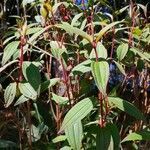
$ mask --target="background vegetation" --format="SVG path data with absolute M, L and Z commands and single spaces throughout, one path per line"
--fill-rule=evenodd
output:
M 63 1 L 58 0 L 0 0 L 0 64 L 0 149 L 16 149 L 55 150 L 59 149 L 64 150 L 95 150 L 122 150 L 142 149 L 148 150 L 150 146 L 150 120 L 149 116 L 150 112 L 150 21 L 150 5 L 148 0 L 70 0 Z

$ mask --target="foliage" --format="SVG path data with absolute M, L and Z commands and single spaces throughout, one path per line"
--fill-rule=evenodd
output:
M 55 0 L 25 0 L 19 1 L 5 0 L 0 3 L 1 39 L 0 44 L 0 57 L 1 61 L 0 66 L 0 133 L 1 137 L 0 142 L 0 149 L 7 149 L 11 148 L 20 149 L 51 149 L 70 150 L 91 149 L 104 150 L 135 149 L 148 148 L 150 137 L 149 117 L 150 77 L 150 18 L 148 10 L 150 6 L 148 3 L 144 5 L 141 1 L 97 0 L 77 0 L 73 1 L 69 0 L 65 1 Z

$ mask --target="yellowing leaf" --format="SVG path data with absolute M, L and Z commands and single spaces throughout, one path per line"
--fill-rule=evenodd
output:
M 101 39 L 104 34 L 114 26 L 122 22 L 120 21 L 116 21 L 118 22 L 114 22 L 107 25 L 103 28 L 102 29 L 97 35 L 96 39 L 96 43 L 97 42 Z

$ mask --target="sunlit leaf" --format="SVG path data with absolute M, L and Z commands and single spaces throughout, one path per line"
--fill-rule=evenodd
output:
M 98 58 L 102 58 L 106 59 L 107 57 L 107 51 L 103 44 L 100 42 L 98 42 L 97 45 L 96 49 L 98 56 Z M 91 50 L 90 59 L 95 58 L 96 58 L 95 50 L 93 48 L 92 52 Z
M 92 37 L 85 32 L 77 28 L 72 26 L 69 24 L 65 22 L 61 23 L 63 24 L 54 25 L 57 27 L 63 29 L 67 32 L 71 34 L 74 34 L 79 35 L 84 38 L 90 42 L 92 42 Z
M 139 50 L 140 49 L 135 48 L 131 48 L 130 51 L 131 51 L 138 55 L 143 59 L 144 59 L 150 62 L 150 60 L 149 55 L 146 54 Z
M 117 57 L 120 62 L 123 58 L 124 60 L 124 58 L 126 55 L 128 51 L 128 44 L 127 43 L 123 43 L 120 45 L 119 46 L 117 49 Z
M 147 5 L 145 6 L 141 4 L 137 4 L 143 11 L 146 18 L 147 16 Z
M 23 95 L 21 95 L 14 105 L 15 106 L 19 105 L 29 100 L 29 98 L 28 98 Z
M 7 89 L 6 87 L 4 94 L 5 103 L 5 107 L 8 107 L 14 100 L 16 93 L 16 89 L 17 85 L 15 81 L 14 83 L 10 83 L 8 87 L 7 85 Z
M 64 52 L 67 52 L 65 47 L 64 47 L 64 45 L 61 45 L 61 43 L 58 43 L 57 41 L 50 41 L 51 51 L 53 56 L 57 59 L 60 59 L 61 58 L 61 56 Z M 60 46 L 61 46 L 61 49 Z M 60 44 L 60 45 L 59 44 Z
M 81 25 L 80 30 L 82 30 L 83 31 L 87 23 L 87 19 L 84 19 L 84 20 Z
M 106 90 L 107 84 L 109 77 L 109 66 L 108 62 L 104 61 L 100 61 L 98 62 L 92 61 L 91 66 L 93 76 L 96 84 L 98 88 L 103 94 L 104 95 L 106 95 Z
M 67 137 L 67 139 L 71 147 L 75 150 L 80 150 L 82 145 L 83 132 L 82 125 L 81 121 L 79 121 L 75 122 L 75 123 L 71 125 L 66 127 L 65 129 L 65 133 Z
M 91 67 L 89 66 L 91 62 L 91 60 L 87 60 L 79 64 L 72 69 L 72 71 L 74 74 L 79 73 L 85 73 L 91 71 Z
M 73 19 L 72 18 L 71 26 L 75 26 L 77 21 L 78 21 L 79 18 L 83 16 L 83 13 L 78 13 L 80 14 L 75 15 Z
M 67 146 L 63 146 L 65 147 L 60 148 L 60 150 L 71 150 L 71 147 Z
M 97 42 L 101 39 L 104 34 L 114 26 L 122 22 L 120 21 L 116 21 L 118 22 L 114 22 L 107 25 L 103 28 L 102 27 L 102 31 L 101 29 L 100 31 L 97 35 L 96 40 Z
M 62 105 L 66 104 L 69 100 L 67 99 L 69 98 L 65 97 L 59 96 L 54 93 L 52 93 L 52 100 L 54 100 L 57 104 Z
M 124 69 L 121 64 L 115 61 L 114 62 L 118 68 L 121 73 L 125 76 L 126 76 L 125 70 Z
M 118 10 L 114 13 L 119 14 L 120 14 L 127 10 L 129 7 L 129 5 L 128 5 L 124 7 L 119 10 Z
M 19 61 L 18 60 L 14 60 L 6 64 L 2 67 L 0 69 L 0 73 L 6 69 L 6 68 L 15 63 Z
M 16 37 L 17 36 L 12 36 L 8 38 L 3 42 L 3 46 L 4 45 L 8 42 Z
M 38 141 L 41 137 L 40 131 L 38 127 L 37 127 L 32 124 L 31 126 L 31 132 L 32 130 L 31 134 L 31 138 L 32 142 L 34 142 Z M 27 135 L 29 139 L 30 137 L 30 131 L 28 130 L 27 129 Z
M 10 43 L 5 47 L 3 56 L 2 61 L 2 65 L 6 64 L 6 63 L 18 49 L 17 49 L 19 45 L 20 42 L 18 41 L 14 41 Z
M 33 34 L 40 31 L 41 30 L 43 29 L 39 27 L 34 27 L 32 28 L 28 28 L 26 34 L 27 35 Z
M 42 28 L 41 30 L 35 33 L 29 38 L 29 42 L 32 43 L 42 34 L 48 29 L 46 28 Z
M 44 91 L 58 83 L 60 80 L 60 78 L 55 78 L 48 80 L 42 83 L 41 86 L 41 92 L 40 90 L 41 93 L 44 92 Z
M 66 115 L 63 121 L 60 131 L 64 130 L 65 129 L 70 126 L 71 126 L 76 123 L 76 122 L 81 120 L 93 109 L 93 105 L 90 99 L 91 98 L 86 98 L 84 99 L 79 102 L 73 107 L 72 107 Z
M 65 136 L 67 135 L 60 135 L 58 136 L 52 140 L 53 143 L 57 143 L 60 142 L 65 141 L 67 137 Z
M 142 131 L 138 132 L 135 132 L 131 133 L 125 137 L 122 141 L 122 144 L 124 142 L 131 141 L 135 141 L 148 140 L 149 142 L 150 138 L 150 132 L 148 131 Z
M 19 83 L 19 89 L 20 91 L 24 96 L 33 100 L 36 100 L 37 97 L 37 93 L 32 86 L 28 83 Z

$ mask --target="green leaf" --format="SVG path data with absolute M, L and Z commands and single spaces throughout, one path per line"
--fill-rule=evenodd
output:
M 120 45 L 119 46 L 117 49 L 117 55 L 119 62 L 120 60 L 121 62 L 122 58 L 123 60 L 126 55 L 128 51 L 128 49 L 129 47 L 127 43 L 123 43 Z
M 65 52 L 67 52 L 65 47 L 64 46 L 63 44 L 60 49 L 59 43 L 61 45 L 61 43 L 56 42 L 58 41 L 50 41 L 51 50 L 52 54 L 56 59 L 60 59 L 62 54 Z
M 137 4 L 143 11 L 145 16 L 147 16 L 147 5 L 145 6 L 141 4 Z
M 88 5 L 92 7 L 93 5 L 94 7 L 94 2 L 96 1 L 92 0 L 88 0 Z
M 79 64 L 72 69 L 72 72 L 75 74 L 79 72 L 79 73 L 83 73 L 90 72 L 91 71 L 91 67 L 89 66 L 91 62 L 91 60 L 87 60 Z
M 66 22 L 61 23 L 63 24 L 54 25 L 57 27 L 63 29 L 67 32 L 71 34 L 74 34 L 79 35 L 87 40 L 91 43 L 92 41 L 92 36 L 89 35 L 85 32 L 77 28 L 72 26 Z
M 130 51 L 134 52 L 134 53 L 139 55 L 141 58 L 146 60 L 150 62 L 150 58 L 149 55 L 146 54 L 139 50 L 140 49 L 135 48 L 131 48 Z
M 110 131 L 107 127 L 101 128 L 99 127 L 97 132 L 96 139 L 96 150 L 108 150 L 109 147 L 111 143 L 111 135 Z
M 41 93 L 44 92 L 44 91 L 58 83 L 60 80 L 60 78 L 55 78 L 48 80 L 42 83 L 41 86 L 41 92 L 40 90 Z
M 125 70 L 124 69 L 121 64 L 115 61 L 114 62 L 118 68 L 121 73 L 125 76 L 126 76 Z
M 90 72 L 91 71 L 91 67 L 86 66 L 82 65 L 78 64 L 80 65 L 75 66 L 72 71 L 74 74 L 79 74 L 77 73 L 81 74 L 79 73 L 85 74 L 83 73 Z
M 37 98 L 37 93 L 32 86 L 28 83 L 19 83 L 19 89 L 20 91 L 24 96 L 33 100 L 36 100 Z
M 65 129 L 69 126 L 73 125 L 74 123 L 81 120 L 93 109 L 93 105 L 91 100 L 89 99 L 91 98 L 86 98 L 84 99 L 79 102 L 73 107 L 72 107 L 66 115 L 64 119 L 61 127 L 60 132 Z
M 76 22 L 77 22 L 79 18 L 83 16 L 83 13 L 78 13 L 80 14 L 75 15 L 73 19 L 72 18 L 71 26 L 76 26 Z
M 137 67 L 138 71 L 142 72 L 145 65 L 145 62 L 143 60 L 139 59 L 138 59 L 137 63 Z
M 97 42 L 101 39 L 104 34 L 114 26 L 122 22 L 120 21 L 116 21 L 118 22 L 114 22 L 107 25 L 103 28 L 102 29 L 97 35 L 96 42 Z
M 27 35 L 33 34 L 38 32 L 43 29 L 40 27 L 34 27 L 32 28 L 28 28 L 26 34 Z
M 84 31 L 82 30 L 84 30 L 87 23 L 87 19 L 84 19 L 81 25 L 80 30 Z
M 8 42 L 16 37 L 17 36 L 13 36 L 9 37 L 3 41 L 3 45 L 4 45 Z
M 66 6 L 64 7 L 68 8 L 69 4 L 68 2 L 58 2 L 54 4 L 52 8 L 52 11 L 54 15 L 55 13 L 59 7 L 61 5 Z
M 77 150 L 81 150 L 82 144 L 83 132 L 82 125 L 81 121 L 79 121 L 75 122 L 75 123 L 71 125 L 66 127 L 65 129 L 65 133 L 67 137 L 67 139 L 72 149 Z
M 106 95 L 106 90 L 107 84 L 109 77 L 109 66 L 108 62 L 104 61 L 100 61 L 98 62 L 92 61 L 91 66 L 93 76 L 95 81 L 98 88 L 103 94 L 104 95 Z
M 128 9 L 129 5 L 128 5 L 124 7 L 119 10 L 118 10 L 115 12 L 117 15 L 122 13 Z
M 54 93 L 52 93 L 52 100 L 54 100 L 57 104 L 62 105 L 64 105 L 69 101 L 67 97 L 65 97 L 59 96 Z
M 23 73 L 23 74 L 25 78 L 30 84 L 34 89 L 36 91 L 38 91 L 40 87 L 41 81 L 41 76 L 39 70 L 40 69 L 31 62 L 26 61 L 24 62 L 23 63 L 22 69 Z
M 3 56 L 2 61 L 2 65 L 6 64 L 6 63 L 13 55 L 14 54 L 15 54 L 18 49 L 17 49 L 19 45 L 20 42 L 18 41 L 14 41 L 10 43 L 5 47 Z
M 23 95 L 21 95 L 14 105 L 15 106 L 19 105 L 29 100 L 29 98 L 28 98 Z
M 32 130 L 31 134 L 31 138 L 32 142 L 34 142 L 38 141 L 41 137 L 40 131 L 38 127 L 37 127 L 32 124 L 31 127 L 31 132 Z M 29 130 L 27 130 L 27 134 L 28 138 L 30 138 L 30 134 Z
M 118 97 L 108 97 L 108 101 L 110 102 L 110 105 L 113 105 L 123 111 L 136 118 L 136 119 L 143 120 L 145 119 L 142 113 L 131 103 Z
M 4 94 L 5 106 L 6 108 L 12 103 L 14 99 L 16 94 L 16 89 L 17 85 L 14 81 L 14 83 L 10 83 L 8 87 L 7 85 L 7 89 L 6 87 Z
M 149 142 L 150 138 L 150 132 L 148 131 L 142 131 L 138 132 L 135 132 L 131 133 L 124 138 L 121 142 L 123 143 L 124 142 L 131 141 L 135 141 L 148 140 Z
M 42 123 L 41 118 L 38 107 L 36 102 L 33 103 L 33 104 L 35 111 L 35 116 L 38 120 L 40 124 Z
M 67 146 L 63 146 L 65 147 L 60 148 L 60 150 L 72 150 L 71 147 Z
M 107 57 L 107 51 L 103 44 L 100 42 L 98 42 L 97 45 L 96 49 L 98 56 L 98 58 L 102 58 L 106 59 Z M 95 52 L 94 48 L 91 52 L 90 57 L 90 59 L 95 58 L 96 58 Z
M 65 141 L 67 137 L 65 136 L 67 135 L 62 135 L 58 136 L 52 140 L 53 143 L 57 143 L 60 142 Z
M 113 141 L 114 144 L 112 145 L 114 146 L 113 150 L 119 150 L 120 148 L 120 136 L 117 126 L 114 124 L 111 123 L 107 124 L 107 127 L 110 131 Z
M 143 54 L 150 60 L 150 52 L 144 52 Z
M 27 28 L 26 35 L 29 35 L 34 34 L 40 31 L 41 30 L 43 29 L 40 27 L 32 27 L 34 28 Z M 19 38 L 21 35 L 19 32 L 19 31 L 15 33 L 15 37 Z M 29 27 L 29 25 L 27 26 Z M 7 41 L 6 40 L 6 42 L 7 42 Z
M 4 149 L 2 150 L 7 149 L 13 149 L 17 148 L 17 144 L 11 141 L 0 139 L 0 149 Z
M 19 61 L 17 60 L 13 60 L 15 61 L 12 61 L 8 63 L 2 67 L 0 69 L 0 73 L 4 70 L 9 66 Z
M 48 27 L 46 28 L 42 28 L 42 29 L 31 36 L 28 41 L 30 42 L 28 43 L 33 43 L 38 37 L 46 31 Z
M 26 5 L 35 1 L 36 0 L 23 0 L 22 5 L 23 3 L 23 7 L 25 7 L 25 5 Z

